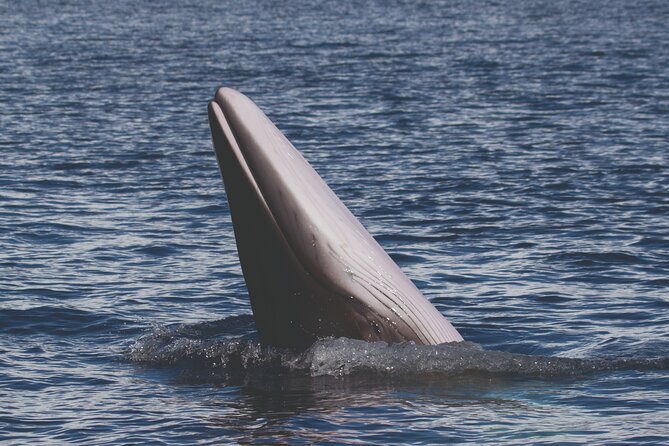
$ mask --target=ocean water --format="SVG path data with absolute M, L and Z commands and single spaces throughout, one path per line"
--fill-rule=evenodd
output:
M 390 1 L 286 2 L 12 1 L 0 1 L 0 441 L 4 444 L 547 444 L 667 444 L 669 437 L 669 3 L 662 1 Z M 246 93 L 267 113 L 437 308 L 459 329 L 467 343 L 429 347 L 324 339 L 302 352 L 277 349 L 258 343 L 238 259 L 225 195 L 210 141 L 205 105 L 222 84 Z

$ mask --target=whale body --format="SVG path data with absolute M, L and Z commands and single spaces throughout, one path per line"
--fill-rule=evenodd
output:
M 260 339 L 266 343 L 284 346 L 304 346 L 324 337 L 342 337 L 391 343 L 411 341 L 421 345 L 463 341 L 462 337 L 444 316 L 427 300 L 274 124 L 248 97 L 231 88 L 220 88 L 207 108 L 214 148 L 228 199 L 239 257 Z

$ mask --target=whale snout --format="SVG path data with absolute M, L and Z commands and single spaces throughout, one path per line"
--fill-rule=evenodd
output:
M 344 337 L 391 342 L 411 341 L 422 344 L 436 344 L 463 340 L 458 332 L 420 292 L 339 199 L 301 154 L 250 99 L 236 90 L 224 87 L 218 89 L 209 106 L 209 118 L 214 148 L 225 187 L 232 218 L 238 252 L 259 334 L 265 342 L 288 345 L 307 344 L 322 337 Z

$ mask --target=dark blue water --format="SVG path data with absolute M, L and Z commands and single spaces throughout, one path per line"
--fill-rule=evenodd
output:
M 233 443 L 281 444 L 594 443 L 661 444 L 669 441 L 669 6 L 665 1 L 488 1 L 476 2 L 235 2 L 0 1 L 0 440 L 10 444 L 210 444 Z M 390 346 L 338 339 L 320 341 L 303 353 L 279 350 L 258 344 L 235 247 L 227 204 L 210 141 L 205 105 L 220 84 L 240 89 L 261 106 L 421 289 L 472 344 L 440 347 Z

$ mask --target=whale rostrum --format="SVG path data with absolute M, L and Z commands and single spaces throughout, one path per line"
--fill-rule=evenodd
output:
M 437 344 L 462 340 L 460 334 L 440 312 L 427 300 L 274 124 L 248 97 L 230 88 L 219 88 L 208 108 L 213 144 L 228 199 L 239 257 L 260 339 L 267 343 L 286 346 L 307 345 L 321 337 L 346 337 L 371 341 L 381 340 L 390 343 L 410 341 L 420 344 Z

